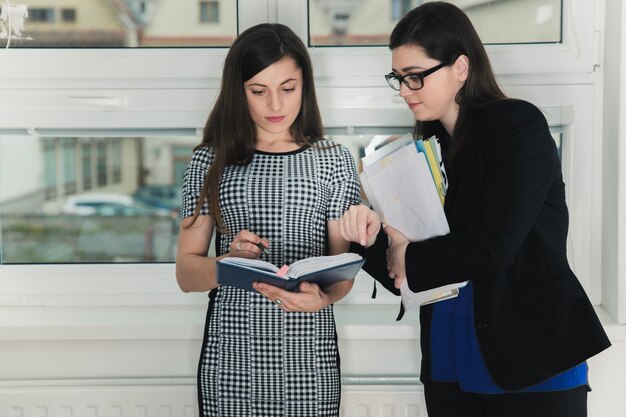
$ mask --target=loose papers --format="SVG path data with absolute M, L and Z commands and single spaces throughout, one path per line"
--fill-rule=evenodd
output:
M 439 160 L 440 151 L 435 152 L 432 146 L 437 144 L 436 138 L 415 142 L 409 133 L 362 158 L 363 168 L 361 175 L 361 182 L 370 204 L 381 217 L 382 221 L 400 231 L 411 241 L 419 241 L 449 233 L 449 228 L 442 204 L 445 193 L 445 186 L 442 182 L 443 174 Z M 404 309 L 408 311 L 422 305 L 457 296 L 459 290 L 466 282 L 453 284 L 417 293 L 411 292 L 405 279 L 400 288 Z M 419 152 L 418 148 L 431 150 Z

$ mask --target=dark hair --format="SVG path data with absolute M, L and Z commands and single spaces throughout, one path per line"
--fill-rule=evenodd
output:
M 401 46 L 417 46 L 422 48 L 428 57 L 452 65 L 461 54 L 467 56 L 469 61 L 469 72 L 465 83 L 456 96 L 456 102 L 460 105 L 458 119 L 452 134 L 454 138 L 451 156 L 457 153 L 460 147 L 467 145 L 466 140 L 475 121 L 474 113 L 495 101 L 507 98 L 496 82 L 486 51 L 475 29 L 466 14 L 456 6 L 445 2 L 427 2 L 409 11 L 397 24 L 391 34 L 389 46 L 392 50 Z M 440 137 L 447 134 L 439 121 L 416 121 L 415 136 L 423 138 L 435 134 Z
M 302 72 L 302 104 L 299 114 L 290 128 L 290 132 L 295 142 L 302 145 L 311 144 L 322 138 L 323 131 L 321 118 L 315 93 L 312 65 L 306 47 L 297 35 L 287 25 L 263 23 L 254 26 L 241 33 L 233 43 L 225 58 L 219 94 L 206 122 L 202 141 L 196 148 L 211 146 L 214 150 L 214 160 L 206 176 L 200 196 L 194 212 L 193 222 L 197 219 L 204 201 L 208 201 L 209 213 L 214 217 L 218 230 L 224 231 L 224 225 L 219 205 L 218 190 L 219 182 L 226 166 L 236 164 L 249 164 L 255 151 L 256 137 L 256 128 L 249 111 L 244 88 L 244 83 L 269 66 L 285 57 L 292 57 Z

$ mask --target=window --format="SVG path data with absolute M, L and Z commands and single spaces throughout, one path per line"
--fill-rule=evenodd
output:
M 416 6 L 417 1 L 385 0 L 248 0 L 207 2 L 205 6 L 198 0 L 127 0 L 114 3 L 125 8 L 105 11 L 101 2 L 76 2 L 74 24 L 62 23 L 61 7 L 56 5 L 54 22 L 35 22 L 28 18 L 21 29 L 13 27 L 9 50 L 4 52 L 0 74 L 0 142 L 0 163 L 0 216 L 23 211 L 24 204 L 41 209 L 40 217 L 58 215 L 63 226 L 62 206 L 71 197 L 104 192 L 160 200 L 179 184 L 191 148 L 199 142 L 197 131 L 201 130 L 219 87 L 222 64 L 227 48 L 203 48 L 230 44 L 237 31 L 268 20 L 287 24 L 312 46 L 309 50 L 314 64 L 319 103 L 327 133 L 339 136 L 401 134 L 412 129 L 412 115 L 399 96 L 388 88 L 383 77 L 391 68 L 388 35 L 403 8 Z M 479 27 L 499 81 L 509 95 L 527 99 L 545 111 L 560 142 L 570 210 L 571 240 L 569 251 L 575 268 L 595 304 L 602 304 L 603 244 L 601 218 L 603 199 L 602 165 L 602 97 L 601 46 L 604 39 L 602 19 L 595 18 L 602 2 L 581 0 L 476 0 L 459 2 Z M 82 259 L 71 249 L 63 249 L 76 262 L 105 262 L 97 267 L 132 287 L 136 281 L 135 270 L 123 262 L 169 262 L 161 243 L 155 243 L 152 249 L 129 255 L 106 253 L 96 256 L 92 247 Z M 23 259 L 11 247 L 19 228 L 12 223 L 10 236 L 3 216 L 0 220 L 2 248 L 1 275 L 25 276 L 21 269 L 5 263 Z M 76 139 L 76 193 L 65 196 L 64 183 L 67 176 L 61 142 L 65 138 Z M 87 281 L 91 278 L 80 265 L 62 266 L 62 254 L 43 254 L 47 262 L 56 262 L 60 277 L 72 273 Z M 156 272 L 153 282 L 167 289 L 172 281 L 172 265 L 142 266 Z M 0 19 L 0 48 L 8 43 L 7 19 Z M 89 15 L 100 16 L 87 31 L 78 30 Z M 33 172 L 22 176 L 18 160 L 28 160 Z M 73 205 L 95 211 L 93 202 L 77 201 Z M 167 242 L 166 225 L 159 222 L 163 235 L 154 234 Z M 24 0 L 30 14 L 37 2 Z M 96 220 L 116 210 L 109 205 Z M 213 16 L 218 22 L 202 24 L 204 17 Z M 42 273 L 34 266 L 28 277 Z M 73 235 L 85 242 L 85 232 Z M 136 293 L 147 293 L 144 284 Z M 505 22 L 508 30 L 496 29 Z M 590 138 L 596 146 L 588 146 Z
M 327 136 L 334 141 L 342 144 L 350 150 L 354 158 L 359 174 L 362 170 L 361 158 L 382 146 L 398 138 L 404 134 L 411 132 L 410 128 L 405 129 L 399 128 L 395 129 L 389 128 L 386 131 L 382 130 L 378 132 L 367 133 L 367 128 L 363 133 L 347 135 L 345 133 L 329 134 Z M 562 127 L 558 126 L 552 126 L 551 131 L 560 156 L 562 154 Z M 362 199 L 367 202 L 367 196 L 363 194 Z
M 107 153 L 107 143 L 101 140 L 96 143 L 96 171 L 97 185 L 100 187 L 107 185 L 108 179 Z
M 205 23 L 214 23 L 219 22 L 219 1 L 200 1 L 200 22 Z
M 57 195 L 57 169 L 56 144 L 50 141 L 46 141 L 43 145 L 44 159 L 44 181 L 45 199 L 48 200 L 55 198 Z
M 92 152 L 92 147 L 90 143 L 81 143 L 82 179 L 82 184 L 83 190 L 90 190 L 93 185 L 93 175 Z
M 409 10 L 426 1 L 412 0 L 391 0 L 391 8 L 386 1 L 375 2 L 370 1 L 357 4 L 353 1 L 336 2 L 325 0 L 309 0 L 309 18 L 311 29 L 309 42 L 313 46 L 336 45 L 380 45 L 384 46 L 388 45 L 389 34 L 399 19 Z M 561 0 L 508 0 L 504 1 L 478 0 L 469 2 L 464 0 L 449 1 L 457 5 L 467 13 L 485 44 L 546 43 L 561 43 Z
M 176 186 L 176 189 L 181 189 L 183 184 L 183 176 L 187 166 L 189 159 L 189 155 L 191 155 L 193 151 L 193 148 L 189 146 L 182 146 L 178 145 L 173 147 L 173 170 L 174 176 L 173 180 Z
M 64 189 L 62 194 L 69 195 L 75 193 L 77 189 L 77 142 L 76 138 L 65 138 L 61 141 L 63 153 L 62 161 Z
M 535 0 L 489 1 L 475 1 L 473 6 L 469 6 L 465 10 L 475 26 L 481 38 L 485 44 L 545 43 L 560 43 L 562 39 L 562 0 Z M 457 1 L 458 6 L 462 7 L 462 1 Z
M 72 23 L 76 22 L 76 10 L 74 9 L 64 8 L 62 9 L 61 10 L 61 17 L 62 21 L 68 23 Z
M 122 139 L 116 138 L 111 143 L 112 153 L 111 157 L 112 173 L 112 183 L 120 183 L 122 180 Z
M 20 154 L 30 154 L 30 164 L 1 164 L 0 176 L 15 175 L 21 179 L 13 191 L 2 189 L 0 193 L 0 235 L 2 239 L 1 264 L 159 262 L 174 262 L 178 227 L 177 218 L 181 197 L 182 173 L 198 140 L 195 136 L 162 138 L 150 137 L 77 138 L 73 137 L 36 138 L 25 140 L 18 136 L 0 136 L 0 151 L 9 149 Z M 96 148 L 98 182 L 94 185 L 91 181 L 91 150 Z M 63 173 L 63 189 L 59 193 L 55 174 L 60 167 Z M 160 157 L 155 155 L 154 149 L 162 149 Z M 107 181 L 107 175 L 112 175 L 113 181 Z M 77 163 L 80 154 L 82 167 Z
M 196 15 L 198 9 L 189 6 L 193 0 L 159 0 L 87 1 L 74 2 L 75 7 L 40 7 L 40 2 L 33 0 L 23 0 L 11 6 L 11 37 L 8 30 L 9 19 L 1 25 L 5 30 L 0 30 L 0 47 L 4 46 L 9 38 L 12 48 L 74 48 L 177 47 L 216 46 L 222 47 L 230 45 L 237 32 L 237 2 L 228 0 L 201 1 L 199 6 L 200 18 Z M 0 7 L 6 8 L 5 0 L 2 0 Z
M 400 20 L 402 16 L 403 16 L 412 8 L 416 6 L 415 1 L 413 0 L 391 0 L 392 14 L 392 20 L 396 21 Z
M 31 22 L 47 22 L 51 23 L 55 21 L 55 10 L 51 8 L 34 8 L 29 10 L 28 16 Z

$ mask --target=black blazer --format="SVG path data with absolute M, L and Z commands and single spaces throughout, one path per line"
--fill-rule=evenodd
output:
M 448 182 L 445 210 L 451 231 L 448 235 L 409 244 L 406 254 L 406 270 L 409 287 L 415 292 L 470 279 L 473 286 L 475 324 L 479 344 L 488 369 L 496 384 L 507 390 L 517 390 L 543 381 L 582 362 L 611 345 L 582 287 L 567 262 L 566 241 L 568 230 L 568 213 L 559 157 L 545 118 L 535 106 L 520 100 L 506 100 L 494 103 L 477 113 L 477 121 L 466 145 L 447 166 Z M 384 256 L 386 238 L 382 232 L 377 242 L 364 253 L 367 259 L 364 269 L 397 295 L 387 274 Z M 421 381 L 426 382 L 430 379 L 430 339 L 432 305 L 422 307 L 420 312 L 422 361 Z M 444 142 L 442 149 L 444 156 L 448 150 Z

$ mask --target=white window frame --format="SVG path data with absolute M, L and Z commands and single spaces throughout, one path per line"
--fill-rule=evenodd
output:
M 129 130 L 135 134 L 184 130 L 192 132 L 201 129 L 217 92 L 226 47 L 205 49 L 0 50 L 0 91 L 3 98 L 0 102 L 0 131 L 62 136 L 85 132 L 114 135 Z M 588 136 L 597 140 L 602 137 L 602 75 L 594 70 L 600 64 L 604 0 L 563 0 L 563 44 L 534 45 L 486 46 L 494 69 L 505 89 L 513 95 L 531 100 L 545 110 L 552 125 L 565 125 L 570 138 L 566 138 L 564 168 L 575 180 L 567 183 L 569 204 L 577 209 L 572 214 L 573 237 L 571 252 L 578 254 L 584 251 L 583 260 L 574 259 L 576 270 L 595 304 L 602 304 L 602 234 L 599 216 L 602 210 L 601 146 L 591 153 L 575 140 L 569 145 L 567 140 Z M 117 305 L 131 302 L 138 305 L 178 305 L 206 303 L 205 295 L 181 294 L 176 284 L 172 264 L 115 265 L 0 265 L 0 303 L 11 305 Z M 392 126 L 410 128 L 413 122 L 410 113 L 398 95 L 388 88 L 382 76 L 390 70 L 390 53 L 387 47 L 319 48 L 309 48 L 313 60 L 319 97 L 326 126 L 344 129 Z M 263 22 L 279 22 L 289 25 L 307 42 L 307 0 L 238 0 L 239 30 Z M 369 302 L 370 285 L 364 279 L 345 301 L 352 303 Z M 382 295 L 384 302 L 396 303 L 395 298 Z M 588 16 L 595 16 L 590 25 Z M 55 285 L 41 285 L 53 281 Z

